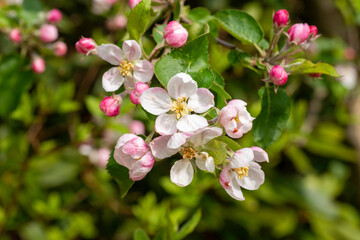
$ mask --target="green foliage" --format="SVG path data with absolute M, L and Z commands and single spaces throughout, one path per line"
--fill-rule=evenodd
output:
M 227 155 L 226 152 L 226 145 L 224 142 L 217 140 L 212 140 L 205 145 L 204 150 L 210 154 L 214 159 L 215 164 L 220 165 L 218 164 L 222 164 L 225 160 Z
M 290 100 L 288 96 L 285 91 L 281 88 L 278 89 L 276 94 L 273 87 L 268 88 L 264 87 L 259 90 L 259 94 L 262 100 L 261 105 L 261 112 L 254 121 L 253 128 L 254 140 L 260 147 L 265 148 L 272 144 L 279 137 L 282 132 L 283 128 L 285 127 L 290 114 Z
M 139 41 L 142 35 L 145 31 L 147 28 L 147 26 L 150 21 L 150 16 L 151 0 L 143 0 L 132 10 L 128 18 L 127 29 L 129 33 L 131 38 L 137 41 Z
M 201 216 L 201 211 L 199 208 L 190 219 L 181 227 L 179 231 L 176 235 L 174 239 L 178 240 L 183 239 L 192 232 L 193 232 L 195 228 L 198 224 L 200 222 Z
M 137 240 L 149 240 L 149 238 L 146 233 L 143 229 L 136 229 L 134 233 L 134 238 L 132 239 Z
M 286 70 L 292 74 L 297 74 L 316 73 L 320 73 L 328 75 L 334 77 L 340 77 L 340 76 L 336 71 L 334 67 L 326 63 L 317 63 L 315 64 L 308 60 L 304 59 L 298 59 L 296 60 L 295 60 L 289 64 Z

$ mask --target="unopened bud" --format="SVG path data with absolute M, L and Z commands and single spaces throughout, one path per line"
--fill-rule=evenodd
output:
M 315 25 L 311 25 L 309 26 L 310 30 L 309 37 L 313 39 L 317 36 L 318 30 L 316 26 Z
M 290 42 L 292 42 L 297 45 L 301 45 L 300 44 L 305 42 L 308 38 L 310 33 L 310 29 L 309 25 L 305 23 L 304 24 L 298 23 L 300 24 L 295 24 L 289 28 L 288 33 Z
M 41 57 L 37 56 L 35 57 L 34 57 L 31 63 L 31 66 L 34 73 L 39 74 L 43 73 L 45 70 L 45 62 Z
M 19 29 L 15 28 L 16 29 L 12 29 L 9 35 L 11 41 L 15 43 L 17 43 L 21 42 L 22 39 Z
M 105 113 L 106 116 L 110 117 L 114 117 L 118 115 L 120 111 L 120 107 L 122 102 L 122 100 L 120 96 L 112 96 L 114 97 L 109 96 L 107 97 L 105 97 L 101 102 L 99 106 L 101 110 Z
M 280 9 L 274 14 L 273 19 L 273 23 L 278 27 L 282 27 L 286 26 L 289 20 L 289 15 L 288 11 L 284 9 Z
M 129 0 L 128 4 L 130 8 L 130 9 L 134 9 L 136 5 L 140 3 L 142 1 L 140 0 Z
M 130 96 L 129 97 L 132 103 L 138 105 L 136 104 L 140 104 L 140 98 L 144 91 L 148 89 L 150 87 L 146 84 L 141 82 L 137 82 L 139 83 L 136 83 L 135 88 L 130 92 Z
M 60 10 L 56 9 L 53 9 L 47 13 L 47 21 L 52 23 L 56 23 L 62 20 L 62 14 Z
M 67 52 L 67 46 L 64 42 L 60 41 L 59 41 L 55 43 L 53 47 L 54 47 L 54 54 L 57 56 L 64 56 Z
M 58 37 L 58 31 L 56 27 L 56 26 L 49 24 L 44 24 L 40 29 L 40 38 L 43 42 L 47 43 L 55 41 Z
M 179 23 L 175 21 L 172 21 L 168 23 L 164 30 L 164 38 L 167 44 L 170 46 L 177 48 L 182 47 L 186 42 L 188 37 L 188 33 L 186 29 Z
M 81 53 L 86 54 L 90 51 L 94 50 L 97 46 L 97 45 L 93 39 L 91 38 L 81 38 L 76 44 L 75 46 L 77 51 Z
M 131 122 L 129 128 L 130 132 L 136 135 L 144 135 L 145 133 L 145 127 L 144 123 L 138 120 L 135 120 Z
M 276 65 L 271 69 L 269 75 L 270 73 L 270 78 L 273 83 L 278 86 L 284 85 L 287 81 L 288 76 L 286 72 L 283 67 L 279 66 L 281 65 Z

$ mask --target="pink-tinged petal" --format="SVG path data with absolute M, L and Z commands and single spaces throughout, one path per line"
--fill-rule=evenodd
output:
M 237 200 L 241 201 L 245 200 L 245 199 L 241 190 L 240 186 L 237 182 L 238 176 L 235 172 L 231 172 L 233 173 L 230 173 L 230 181 L 229 185 L 230 187 L 226 189 L 225 187 L 225 190 L 231 197 Z
M 123 145 L 122 150 L 125 154 L 127 154 L 131 155 L 134 159 L 138 159 L 140 158 L 149 151 L 149 148 L 145 141 L 140 137 L 136 137 L 127 142 Z
M 121 49 L 117 46 L 113 44 L 102 44 L 96 48 L 97 52 L 97 54 L 99 57 L 113 65 L 119 65 L 119 64 L 123 59 L 123 54 Z
M 123 47 L 122 45 L 123 52 L 126 58 L 130 61 L 134 61 L 140 59 L 141 55 L 141 48 L 139 44 L 134 40 L 128 40 L 123 42 Z
M 137 83 L 138 82 L 142 82 L 146 83 L 150 81 L 152 79 L 154 72 L 154 67 L 149 61 L 145 60 L 141 60 L 137 62 L 134 67 L 134 71 L 133 75 Z
M 177 132 L 176 123 L 177 123 L 176 114 L 161 114 L 156 118 L 155 125 L 155 130 L 161 135 L 171 135 Z
M 241 187 L 242 187 L 249 190 L 254 190 L 258 189 L 260 185 L 264 183 L 265 178 L 264 173 L 261 169 L 260 165 L 254 162 L 251 162 L 248 171 L 248 177 L 244 176 L 243 175 L 242 179 L 237 178 L 237 181 Z
M 234 120 L 237 116 L 238 112 L 237 108 L 233 106 L 228 106 L 230 105 L 223 107 L 221 111 L 220 112 L 220 122 L 226 129 L 229 124 L 231 124 L 233 127 L 234 125 L 235 124 L 230 122 L 234 122 Z
M 129 155 L 124 153 L 123 154 L 122 147 L 121 147 L 117 149 L 115 149 L 114 154 L 114 158 L 118 164 L 119 164 L 129 169 L 131 169 L 131 166 L 137 161 Z
M 204 88 L 199 88 L 196 93 L 189 98 L 188 105 L 194 112 L 199 113 L 203 113 L 210 109 L 210 108 L 214 106 L 214 96 L 208 89 Z
M 131 91 L 131 90 L 135 88 L 135 81 L 131 73 L 129 76 L 125 76 L 124 85 L 125 89 L 127 89 Z
M 226 128 L 225 130 L 227 135 L 232 138 L 239 138 L 243 136 L 243 132 L 238 129 L 240 128 L 236 127 L 234 128 Z
M 140 102 L 143 108 L 150 113 L 156 115 L 160 115 L 160 114 L 168 112 L 172 107 L 172 103 L 171 99 L 165 89 L 159 88 L 160 87 L 156 87 L 154 88 L 150 88 L 145 91 L 141 96 L 140 98 Z
M 196 131 L 189 139 L 189 140 L 193 145 L 195 147 L 203 146 L 208 142 L 213 139 L 221 135 L 222 133 L 222 129 L 217 127 L 206 127 L 206 128 Z
M 192 132 L 205 127 L 208 126 L 208 122 L 207 121 L 204 117 L 197 115 L 193 114 L 195 115 L 185 115 L 180 118 L 177 123 L 177 125 L 176 125 L 179 130 L 185 132 Z
M 148 172 L 152 169 L 155 160 L 151 153 L 152 152 L 147 152 L 142 158 L 132 165 L 132 169 L 129 172 L 130 179 L 131 179 L 134 181 L 138 181 L 144 178 Z
M 119 89 L 123 83 L 124 82 L 124 78 L 120 73 L 117 68 L 118 67 L 115 67 L 111 68 L 106 72 L 103 74 L 102 79 L 102 85 L 105 91 L 109 92 L 113 92 Z
M 186 143 L 186 139 L 184 135 L 181 133 L 176 133 L 172 135 L 167 145 L 168 148 L 175 149 L 179 149 L 182 145 Z
M 137 137 L 136 135 L 132 134 L 123 134 L 118 140 L 116 144 L 115 149 L 117 149 L 123 146 L 124 144 L 132 139 Z
M 199 169 L 204 170 L 202 171 L 214 172 L 215 168 L 215 165 L 213 157 L 211 157 L 208 153 L 204 152 L 200 152 L 202 153 L 196 155 L 196 165 L 197 165 Z
M 229 101 L 227 105 L 229 106 L 233 106 L 239 110 L 246 106 L 247 104 L 247 103 L 243 101 L 238 99 L 234 99 L 234 100 Z
M 191 77 L 191 76 L 185 73 L 178 73 L 170 79 L 168 83 L 167 88 L 168 91 L 170 96 L 174 99 L 185 97 L 190 97 L 196 93 L 197 91 L 197 84 Z
M 171 135 L 167 135 L 165 136 L 161 136 L 154 139 L 149 145 L 151 149 L 153 156 L 159 159 L 163 159 L 171 156 L 179 152 L 180 148 L 178 149 L 172 149 L 167 147 L 169 141 L 171 137 Z
M 245 167 L 249 165 L 252 160 L 253 162 L 254 157 L 253 150 L 249 148 L 244 148 L 235 152 L 234 155 L 231 159 L 229 165 L 232 168 L 236 168 Z
M 191 163 L 189 159 L 182 159 L 184 160 L 179 160 L 175 162 L 171 169 L 170 174 L 170 178 L 172 182 L 181 187 L 184 187 L 190 184 L 193 178 L 194 170 Z
M 231 167 L 227 166 L 221 171 L 219 178 L 220 183 L 224 189 L 228 189 L 231 188 L 230 183 L 230 168 Z
M 250 148 L 253 150 L 254 156 L 254 161 L 259 162 L 269 162 L 269 158 L 267 153 L 261 148 L 259 147 L 254 146 Z

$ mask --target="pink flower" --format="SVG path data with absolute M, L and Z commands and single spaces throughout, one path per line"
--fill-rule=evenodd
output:
M 136 104 L 140 104 L 140 98 L 144 91 L 150 88 L 149 87 L 147 84 L 140 82 L 139 82 L 135 84 L 135 88 L 130 92 L 130 96 L 129 96 L 132 103 L 138 105 Z
M 111 97 L 109 96 L 107 97 L 106 97 L 101 101 L 99 106 L 101 110 L 105 113 L 105 115 L 109 117 L 113 117 L 118 115 L 120 111 L 120 107 L 122 102 L 122 100 L 120 96 L 115 96 Z
M 311 25 L 309 26 L 310 30 L 309 36 L 311 39 L 315 39 L 317 35 L 318 31 L 317 27 L 315 25 Z
M 140 3 L 142 1 L 140 0 L 129 0 L 128 4 L 130 8 L 130 9 L 134 9 L 136 5 Z
M 143 122 L 138 120 L 133 120 L 130 124 L 129 128 L 131 133 L 135 134 L 136 135 L 144 135 L 145 133 L 145 126 Z
M 300 24 L 295 24 L 289 28 L 288 33 L 290 42 L 292 42 L 297 45 L 299 45 L 305 42 L 308 38 L 310 33 L 310 29 L 309 25 L 305 23 L 304 24 L 298 23 Z
M 54 54 L 57 56 L 64 56 L 67 52 L 67 46 L 64 42 L 60 41 L 59 41 L 55 43 L 53 47 L 54 49 Z
M 11 41 L 15 43 L 17 43 L 21 42 L 22 39 L 21 34 L 19 30 L 20 29 L 15 28 L 13 29 L 12 29 L 9 35 Z
M 241 100 L 231 100 L 220 112 L 220 122 L 224 127 L 227 135 L 233 138 L 240 138 L 245 133 L 251 130 L 252 126 L 252 122 L 254 119 L 249 113 L 246 108 L 247 103 Z
M 60 10 L 56 9 L 52 9 L 52 10 L 48 12 L 47 17 L 47 21 L 52 23 L 56 23 L 62 20 L 62 14 Z
M 152 168 L 154 163 L 154 158 L 149 149 L 149 148 L 143 139 L 133 134 L 123 134 L 119 139 L 116 145 L 114 155 L 115 160 L 121 165 L 129 169 L 129 173 L 130 177 L 133 181 L 137 181 L 143 179 L 146 175 Z
M 34 73 L 39 74 L 43 73 L 45 70 L 45 62 L 41 57 L 37 56 L 35 57 L 34 57 L 31 63 L 31 66 Z
M 177 48 L 182 47 L 186 42 L 188 37 L 188 33 L 186 29 L 179 23 L 175 21 L 172 21 L 168 23 L 164 30 L 164 38 L 167 44 L 170 46 Z
M 43 42 L 47 43 L 55 41 L 58 37 L 58 31 L 56 27 L 56 26 L 49 24 L 44 24 L 40 29 L 40 38 Z
M 285 9 L 281 9 L 276 12 L 273 17 L 273 23 L 278 27 L 284 27 L 288 24 L 289 18 L 289 14 L 287 10 Z
M 239 150 L 234 153 L 233 157 L 229 159 L 229 164 L 220 172 L 219 180 L 222 186 L 229 195 L 233 198 L 240 201 L 245 200 L 240 187 L 250 190 L 254 190 L 258 189 L 260 185 L 264 182 L 265 178 L 264 173 L 261 169 L 261 166 L 256 162 L 267 162 L 269 161 L 267 153 L 262 149 L 258 147 L 252 147 L 250 148 L 244 148 Z
M 80 53 L 84 54 L 88 54 L 94 51 L 97 46 L 97 45 L 93 39 L 91 38 L 82 38 L 77 42 L 76 42 L 75 46 L 77 51 Z
M 276 85 L 279 86 L 283 85 L 287 82 L 288 76 L 286 72 L 283 67 L 279 66 L 281 65 L 276 65 L 271 69 L 269 74 L 270 76 L 271 81 Z

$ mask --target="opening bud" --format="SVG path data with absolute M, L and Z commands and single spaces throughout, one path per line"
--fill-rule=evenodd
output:
M 49 24 L 44 24 L 40 29 L 40 38 L 43 42 L 47 43 L 55 41 L 58 37 L 58 31 L 56 27 L 56 26 Z
M 62 20 L 62 14 L 60 10 L 56 9 L 53 9 L 47 13 L 47 21 L 52 23 L 56 23 Z
M 298 23 L 300 24 L 295 24 L 289 28 L 288 33 L 290 42 L 292 42 L 297 45 L 299 45 L 305 42 L 308 38 L 310 34 L 310 29 L 309 25 L 305 23 L 304 24 Z
M 81 38 L 76 44 L 75 46 L 77 51 L 80 53 L 84 54 L 88 54 L 88 52 L 93 50 L 98 46 L 92 38 Z
M 270 73 L 270 78 L 273 83 L 278 86 L 284 85 L 287 81 L 288 76 L 286 72 L 283 67 L 279 66 L 281 65 L 276 65 L 271 69 L 269 75 Z
M 136 5 L 140 3 L 142 1 L 140 0 L 129 0 L 128 4 L 130 8 L 130 9 L 134 9 Z
M 101 110 L 102 111 L 103 111 L 106 116 L 110 117 L 114 117 L 118 115 L 120 111 L 120 107 L 122 103 L 122 100 L 120 96 L 110 96 L 106 97 L 101 101 L 99 106 Z
M 14 28 L 16 29 L 12 29 L 9 35 L 10 39 L 13 43 L 17 43 L 21 42 L 22 39 L 21 34 L 19 30 L 20 29 Z
M 289 20 L 289 15 L 288 11 L 284 9 L 277 10 L 273 17 L 273 24 L 278 27 L 285 27 L 287 24 Z
M 170 46 L 177 48 L 182 47 L 186 42 L 188 37 L 188 33 L 186 29 L 179 23 L 175 21 L 172 21 L 168 23 L 164 30 L 164 38 L 167 44 Z
M 31 64 L 32 69 L 34 73 L 39 74 L 43 73 L 45 70 L 45 62 L 41 57 L 37 56 L 33 58 Z
M 136 104 L 140 104 L 140 98 L 144 91 L 150 88 L 149 87 L 147 84 L 146 84 L 142 82 L 138 82 L 137 84 L 136 82 L 135 88 L 130 92 L 130 96 L 129 97 L 132 103 L 138 105 Z
M 59 41 L 55 43 L 53 47 L 54 49 L 54 54 L 57 56 L 64 56 L 67 52 L 67 46 L 64 42 L 60 41 Z

